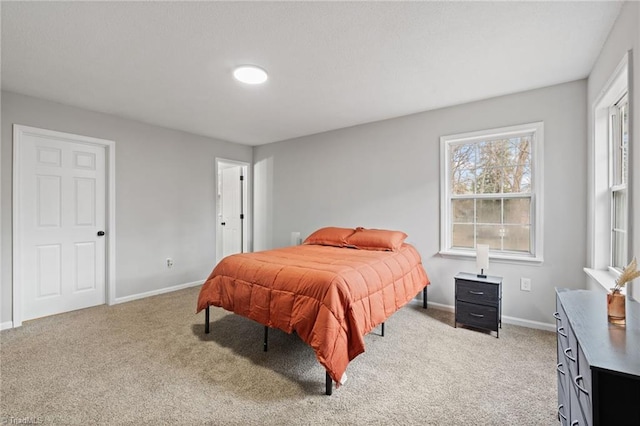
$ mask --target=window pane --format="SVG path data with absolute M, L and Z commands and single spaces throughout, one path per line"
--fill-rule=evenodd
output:
M 515 166 L 504 167 L 503 186 L 503 193 L 531 193 L 531 170 L 529 165 L 519 165 Z
M 478 223 L 501 223 L 501 219 L 502 199 L 493 199 L 489 200 L 485 199 L 480 199 L 482 200 L 477 200 L 477 219 Z
M 627 229 L 627 197 L 626 190 L 621 190 L 613 192 L 614 217 L 613 228 L 625 230 Z
M 452 193 L 458 195 L 474 194 L 475 178 L 475 174 L 473 170 L 465 169 L 452 170 Z
M 457 248 L 473 248 L 475 247 L 473 234 L 474 230 L 474 225 L 462 224 L 453 224 L 452 228 L 453 232 L 452 245 Z
M 628 181 L 628 146 L 629 134 L 628 105 L 628 101 L 620 108 L 621 120 L 621 155 L 621 167 L 620 165 L 621 173 L 621 183 L 626 184 Z
M 627 183 L 628 179 L 628 152 L 629 130 L 628 105 L 628 98 L 626 94 L 616 105 L 612 106 L 614 112 L 611 117 L 611 137 L 612 135 L 611 145 L 613 152 L 613 159 L 612 157 L 614 172 L 614 185 L 623 185 Z
M 491 250 L 502 250 L 502 241 L 501 234 L 503 233 L 502 229 L 502 225 L 478 225 L 477 228 L 478 235 L 477 236 L 477 244 L 488 244 Z
M 531 224 L 531 198 L 519 198 L 515 199 L 504 199 L 504 223 L 513 224 Z
M 531 145 L 532 135 L 526 135 L 521 137 L 513 138 L 509 139 L 509 144 L 510 157 L 511 159 L 510 164 L 527 166 L 531 165 L 531 155 L 530 149 Z
M 474 200 L 468 200 L 452 200 L 452 218 L 454 223 L 465 223 L 474 224 Z
M 476 193 L 481 194 L 496 194 L 501 192 L 502 180 L 502 176 L 503 172 L 502 167 L 483 167 L 476 170 L 477 179 L 476 186 Z
M 526 225 L 505 225 L 504 229 L 503 250 L 525 252 L 527 253 L 531 251 L 530 240 L 530 226 Z
M 475 144 L 464 144 L 462 145 L 454 145 L 450 147 L 451 157 L 451 188 L 453 194 L 471 194 L 474 192 L 475 178 Z
M 627 243 L 626 232 L 622 231 L 617 231 L 613 230 L 613 239 L 612 243 L 613 247 L 612 266 L 617 269 L 622 270 L 626 267 L 627 263 Z
M 612 242 L 612 266 L 621 270 L 627 265 L 627 229 L 628 225 L 627 220 L 627 209 L 628 203 L 626 190 L 621 190 L 613 192 L 613 219 Z

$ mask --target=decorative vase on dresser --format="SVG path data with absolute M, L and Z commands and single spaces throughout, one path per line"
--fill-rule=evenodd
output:
M 609 322 L 607 305 L 603 299 L 603 294 L 597 291 L 556 289 L 556 310 L 555 314 L 557 333 L 558 418 L 563 426 L 602 425 L 640 425 L 640 304 L 632 300 L 626 302 L 626 326 L 616 325 Z

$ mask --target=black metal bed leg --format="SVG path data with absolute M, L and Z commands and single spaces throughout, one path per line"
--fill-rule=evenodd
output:
M 205 333 L 208 334 L 209 334 L 210 330 L 210 323 L 209 325 L 210 319 L 210 308 L 208 305 L 205 310 Z
M 264 352 L 267 352 L 268 350 L 268 326 L 264 326 L 264 337 L 263 348 Z
M 423 289 L 423 308 L 426 309 L 427 309 L 427 289 L 426 285 Z
M 332 395 L 333 386 L 333 382 L 328 372 L 326 372 L 326 395 Z
M 383 321 L 381 324 L 381 336 L 384 337 L 384 330 L 385 324 Z

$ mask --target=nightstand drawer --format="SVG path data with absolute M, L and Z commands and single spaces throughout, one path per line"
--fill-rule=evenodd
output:
M 471 304 L 466 302 L 458 301 L 456 304 L 456 322 L 485 329 L 496 331 L 498 330 L 498 312 L 497 307 Z
M 497 304 L 499 300 L 499 286 L 480 282 L 476 282 L 464 280 L 457 280 L 456 291 L 456 296 L 457 300 L 461 300 L 472 303 Z

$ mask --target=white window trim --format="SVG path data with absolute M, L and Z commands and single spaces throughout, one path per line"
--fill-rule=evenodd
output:
M 612 289 L 620 272 L 611 267 L 611 217 L 612 211 L 611 202 L 603 203 L 603 199 L 609 200 L 611 194 L 610 185 L 612 174 L 610 161 L 611 155 L 611 148 L 609 142 L 609 107 L 620 99 L 626 90 L 628 92 L 631 85 L 629 79 L 630 75 L 629 71 L 630 51 L 624 56 L 604 86 L 591 108 L 593 132 L 591 150 L 589 188 L 589 258 L 588 267 L 583 269 L 587 275 L 606 290 Z M 630 180 L 627 184 L 627 194 L 632 191 L 632 184 Z M 632 216 L 628 215 L 628 230 L 632 227 Z M 630 108 L 628 120 L 633 121 L 633 112 Z M 607 158 L 606 162 L 601 161 L 603 157 Z M 631 138 L 629 144 L 633 143 Z
M 448 145 L 452 143 L 504 137 L 528 132 L 532 132 L 535 136 L 531 147 L 532 151 L 532 190 L 531 201 L 533 205 L 531 223 L 534 228 L 532 245 L 533 249 L 533 255 L 490 252 L 490 259 L 512 263 L 543 263 L 543 257 L 543 169 L 542 165 L 544 140 L 544 122 L 534 122 L 525 124 L 484 130 L 445 136 L 440 137 L 441 175 L 440 179 L 441 183 L 440 249 L 439 254 L 444 257 L 461 258 L 476 258 L 475 249 L 455 249 L 451 248 L 450 196 L 449 191 L 450 169 L 450 159 Z

